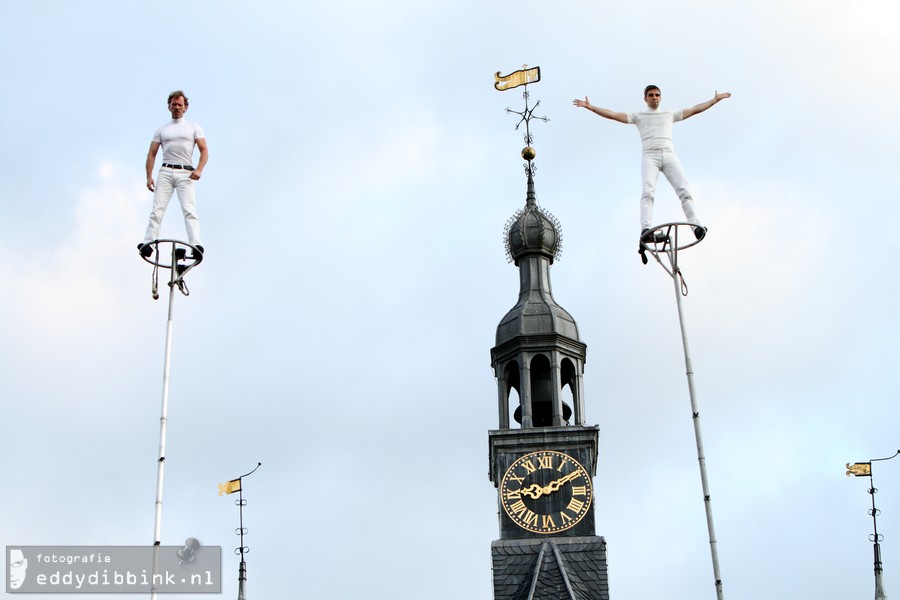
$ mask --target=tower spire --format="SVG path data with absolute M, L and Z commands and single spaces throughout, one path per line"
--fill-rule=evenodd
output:
M 491 353 L 500 393 L 500 429 L 508 429 L 510 425 L 508 403 L 511 392 L 515 390 L 519 397 L 519 405 L 512 416 L 524 428 L 565 425 L 571 419 L 573 408 L 562 401 L 561 388 L 568 385 L 572 396 L 576 425 L 583 424 L 582 374 L 587 346 L 581 342 L 575 320 L 553 297 L 549 266 L 559 257 L 561 245 L 561 228 L 555 217 L 537 205 L 533 179 L 530 175 L 525 207 L 514 214 L 507 223 L 505 239 L 508 258 L 519 268 L 519 296 L 516 305 L 501 319 L 496 331 L 496 344 Z
M 489 475 L 499 494 L 500 538 L 492 543 L 494 600 L 509 600 L 528 597 L 533 600 L 559 600 L 575 598 L 609 600 L 605 540 L 595 534 L 593 477 L 596 473 L 599 427 L 584 425 L 583 371 L 587 346 L 581 341 L 574 318 L 553 299 L 549 268 L 560 256 L 562 237 L 559 221 L 537 203 L 533 142 L 528 125 L 538 104 L 530 109 L 526 90 L 524 112 L 506 111 L 520 115 L 526 126 L 526 145 L 520 154 L 525 161 L 526 183 L 525 203 L 506 223 L 504 234 L 507 258 L 519 269 L 519 294 L 516 303 L 499 322 L 491 357 L 498 388 L 499 428 L 489 432 L 490 464 Z M 539 79 L 539 69 L 511 73 L 503 80 L 533 83 Z M 524 74 L 537 72 L 537 78 L 527 79 Z

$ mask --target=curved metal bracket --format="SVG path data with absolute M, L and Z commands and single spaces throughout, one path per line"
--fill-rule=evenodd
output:
M 698 244 L 705 238 L 707 229 L 701 226 L 683 222 L 673 222 L 659 225 L 641 235 L 640 240 L 641 252 L 648 251 L 671 277 L 675 278 L 676 273 L 680 272 L 678 265 L 678 252 L 692 247 Z M 660 259 L 660 255 L 667 257 L 668 266 Z M 686 287 L 682 292 L 686 296 Z
M 178 240 L 166 239 L 150 241 L 143 246 L 151 248 L 151 252 L 147 255 L 140 253 L 141 258 L 146 262 L 153 265 L 152 293 L 153 299 L 158 299 L 158 268 L 171 269 L 171 274 L 169 284 L 170 288 L 176 285 L 184 295 L 190 295 L 183 277 L 203 261 L 203 253 L 198 247 Z M 167 244 L 171 244 L 170 258 L 168 262 L 163 262 L 163 250 Z

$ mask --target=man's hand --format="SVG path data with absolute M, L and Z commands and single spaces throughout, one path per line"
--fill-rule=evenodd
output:
M 145 164 L 146 178 L 146 186 L 151 192 L 155 192 L 155 183 L 152 174 L 156 156 L 160 147 L 160 143 L 153 140 L 150 144 Z
M 588 97 L 586 96 L 584 100 L 577 99 L 573 100 L 573 104 L 577 107 L 582 107 L 587 109 L 602 117 L 624 123 L 628 122 L 626 114 L 591 105 Z
M 573 104 L 577 107 L 588 108 L 590 107 L 590 103 L 588 97 L 586 96 L 584 100 L 577 99 L 573 100 Z
M 199 161 L 197 166 L 190 176 L 190 179 L 195 181 L 200 179 L 204 168 L 207 163 L 209 154 L 208 151 L 208 147 L 205 138 L 198 138 L 195 142 L 200 152 Z
M 704 102 L 690 108 L 683 109 L 683 120 L 705 111 L 723 99 L 730 98 L 732 93 L 726 92 L 721 93 L 715 91 L 713 99 Z

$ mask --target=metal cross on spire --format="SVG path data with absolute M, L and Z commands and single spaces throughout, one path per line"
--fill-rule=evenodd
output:
M 523 69 L 503 76 L 499 71 L 495 73 L 495 82 L 494 87 L 499 91 L 503 91 L 524 85 L 523 96 L 525 103 L 524 111 L 515 111 L 507 107 L 505 112 L 521 116 L 515 127 L 517 131 L 524 121 L 526 129 L 523 137 L 526 145 L 520 154 L 527 162 L 525 166 L 526 173 L 529 177 L 533 177 L 535 173 L 535 167 L 533 163 L 536 153 L 533 147 L 533 138 L 530 132 L 530 123 L 533 118 L 549 123 L 549 118 L 545 116 L 534 116 L 534 111 L 540 104 L 539 100 L 533 107 L 529 107 L 529 93 L 526 86 L 531 83 L 536 83 L 540 81 L 540 66 L 529 69 L 523 64 Z

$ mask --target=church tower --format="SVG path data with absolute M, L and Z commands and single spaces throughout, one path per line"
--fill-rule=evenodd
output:
M 532 168 L 529 163 L 525 206 L 511 217 L 505 234 L 508 256 L 519 269 L 520 290 L 517 304 L 500 320 L 491 359 L 498 386 L 499 429 L 489 431 L 489 478 L 498 491 L 500 538 L 492 542 L 494 600 L 609 600 L 605 540 L 595 533 L 594 505 L 599 426 L 584 424 L 583 373 L 587 347 L 579 337 L 576 321 L 553 298 L 549 270 L 560 251 L 561 233 L 557 219 L 537 205 Z

